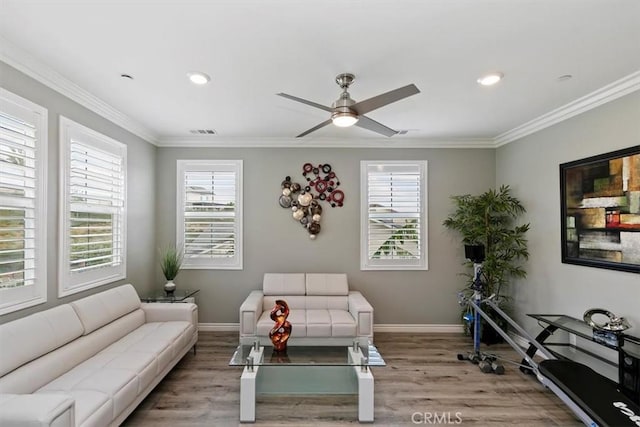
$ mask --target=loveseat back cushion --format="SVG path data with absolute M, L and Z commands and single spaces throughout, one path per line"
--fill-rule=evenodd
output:
M 324 295 L 347 296 L 349 292 L 347 278 L 346 274 L 306 274 L 306 295 Z
M 75 311 L 67 303 L 44 311 L 40 312 L 0 325 L 0 377 L 29 362 L 66 344 L 82 335 L 83 331 L 83 326 Z
M 303 296 L 295 295 L 272 295 L 268 296 L 263 296 L 263 311 L 267 311 L 270 312 L 275 306 L 275 301 L 279 299 L 284 300 L 288 305 L 290 310 L 303 310 L 307 308 L 306 303 L 307 297 Z
M 305 277 L 304 273 L 290 273 L 286 274 L 274 273 L 265 273 L 263 279 L 263 291 L 264 295 L 305 295 Z
M 73 307 L 81 321 L 84 328 L 84 336 L 107 324 L 131 312 L 140 308 L 141 302 L 134 287 L 130 284 L 126 284 L 100 293 L 71 302 L 70 305 Z

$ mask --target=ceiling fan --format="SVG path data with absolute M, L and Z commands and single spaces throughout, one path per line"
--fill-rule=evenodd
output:
M 279 93 L 276 95 L 315 107 L 331 113 L 331 117 L 327 120 L 296 136 L 302 137 L 307 135 L 332 123 L 339 127 L 348 127 L 354 125 L 373 131 L 388 137 L 395 135 L 399 132 L 384 125 L 363 115 L 377 109 L 421 92 L 413 83 L 408 85 L 382 94 L 363 101 L 357 102 L 351 98 L 348 89 L 355 79 L 355 75 L 348 73 L 343 73 L 336 76 L 336 82 L 343 90 L 338 99 L 329 107 L 307 100 L 294 96 L 283 93 Z

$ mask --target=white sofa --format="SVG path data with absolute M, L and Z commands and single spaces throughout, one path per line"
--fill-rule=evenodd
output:
M 124 285 L 10 322 L 0 325 L 0 426 L 115 426 L 120 424 L 186 353 L 195 346 L 197 339 L 197 308 L 196 304 L 142 303 L 132 285 Z
M 269 333 L 275 322 L 269 317 L 277 299 L 282 299 L 286 301 L 290 309 L 289 321 L 292 326 L 292 332 L 288 344 L 293 345 L 349 345 L 356 339 L 361 342 L 373 341 L 373 308 L 359 291 L 349 291 L 346 274 L 286 274 L 266 273 L 263 278 L 262 290 L 253 290 L 240 307 L 240 343 L 251 344 L 258 341 L 262 344 L 270 344 Z

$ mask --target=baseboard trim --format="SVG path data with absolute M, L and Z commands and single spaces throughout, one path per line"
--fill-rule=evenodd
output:
M 462 333 L 463 329 L 462 325 L 454 324 L 374 324 L 374 332 L 408 333 Z M 200 331 L 209 332 L 239 332 L 239 323 L 199 323 L 198 327 Z
M 198 331 L 209 332 L 239 332 L 239 323 L 198 323 Z
M 460 324 L 374 324 L 374 332 L 408 333 L 463 333 L 463 326 Z

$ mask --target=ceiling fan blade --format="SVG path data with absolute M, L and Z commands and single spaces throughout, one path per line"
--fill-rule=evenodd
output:
M 302 103 L 330 112 L 333 112 L 333 109 L 329 107 L 320 104 L 307 100 L 294 96 L 283 93 L 278 93 L 277 95 L 282 97 Z
M 333 122 L 331 121 L 333 120 L 329 119 L 325 121 L 302 133 L 296 136 L 296 138 L 302 137 L 317 130 L 323 128 Z
M 397 134 L 399 132 L 385 126 L 380 123 L 365 116 L 360 115 L 358 122 L 355 123 L 356 126 L 376 132 L 385 136 L 390 137 Z
M 358 115 L 362 115 L 389 104 L 421 92 L 413 83 L 408 85 L 382 94 L 354 104 L 350 108 L 356 111 Z

